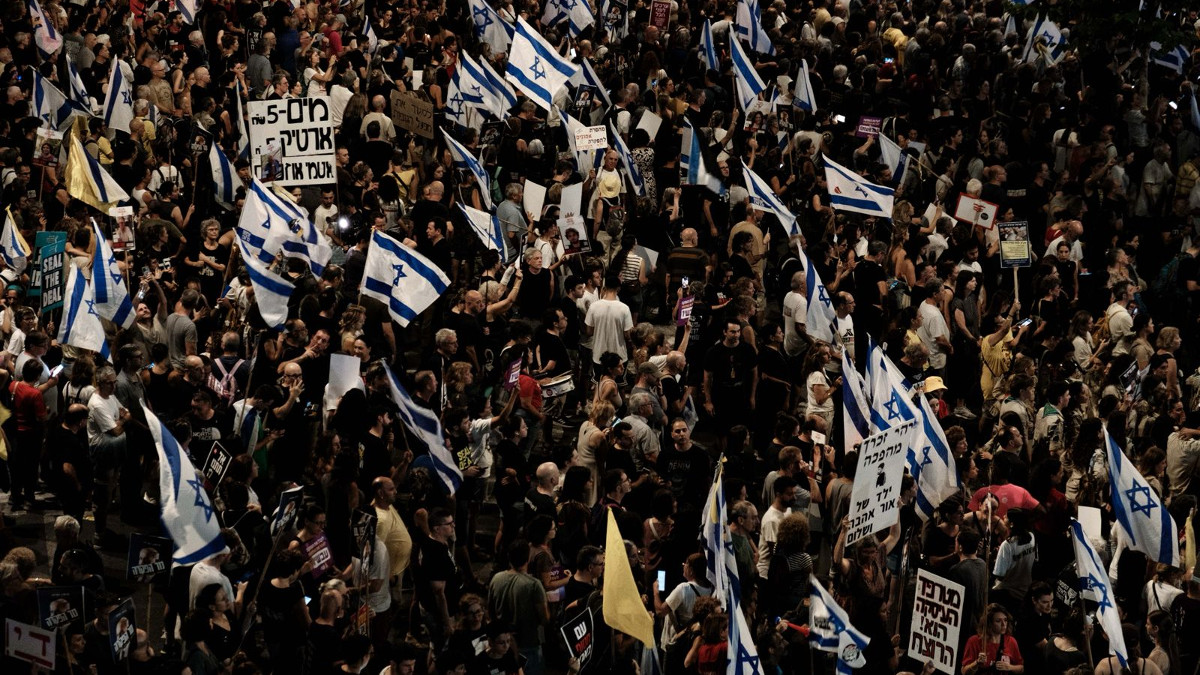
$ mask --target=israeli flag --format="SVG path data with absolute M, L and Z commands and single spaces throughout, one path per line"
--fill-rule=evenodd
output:
M 704 156 L 700 144 L 699 134 L 684 117 L 683 140 L 680 159 L 681 167 L 684 173 L 684 184 L 696 185 L 704 187 L 719 195 L 725 193 L 725 188 L 719 176 L 709 173 L 705 164 Z
M 818 109 L 806 59 L 802 59 L 801 66 L 794 86 L 793 99 L 793 105 L 809 113 L 815 113 Z
M 414 250 L 379 231 L 373 231 L 370 246 L 367 254 L 364 273 L 359 291 L 386 304 L 394 320 L 402 326 L 406 326 L 422 312 L 435 302 L 450 284 L 449 279 L 434 263 Z
M 29 0 L 27 6 L 31 22 L 34 27 L 34 41 L 39 52 L 44 60 L 48 60 L 63 46 L 63 39 L 50 21 L 37 0 Z
M 469 0 L 475 36 L 478 39 L 488 44 L 491 48 L 493 55 L 508 51 L 509 47 L 513 40 L 515 30 L 512 25 L 508 24 L 490 4 L 487 0 Z
M 236 81 L 236 88 L 237 110 L 237 129 L 239 134 L 238 143 L 238 158 L 246 161 L 250 161 L 250 139 L 246 122 L 246 117 L 243 108 L 243 94 L 240 81 Z M 155 111 L 155 106 L 151 106 L 150 109 Z
M 209 155 L 211 173 L 216 200 L 227 207 L 234 204 L 237 189 L 244 186 L 231 163 L 218 143 L 214 141 L 211 145 Z
M 749 42 L 752 49 L 759 53 L 770 55 L 775 54 L 775 49 L 770 38 L 764 29 L 761 22 L 761 7 L 756 0 L 739 0 L 735 17 L 735 27 L 738 38 L 745 39 Z
M 898 144 L 890 139 L 883 132 L 877 135 L 881 155 L 880 159 L 881 163 L 891 169 L 893 177 L 892 180 L 893 184 L 900 184 L 904 169 L 906 158 Z
M 930 406 L 926 396 L 922 393 L 917 396 L 921 417 L 921 424 L 916 435 L 920 442 L 919 448 L 910 449 L 910 472 L 917 484 L 917 493 L 914 505 L 916 513 L 924 521 L 928 521 L 942 502 L 961 490 L 955 461 L 940 422 Z M 915 467 L 912 460 L 915 454 Z
M 752 170 L 743 162 L 745 181 L 746 187 L 749 193 L 751 205 L 758 210 L 771 212 L 775 214 L 790 235 L 801 234 L 796 218 L 775 193 L 769 184 Z
M 458 80 L 458 88 L 464 104 L 489 112 L 498 119 L 502 119 L 509 106 L 507 96 L 500 92 L 495 91 L 492 83 L 481 65 L 473 60 L 467 53 L 461 53 L 459 61 L 459 67 L 454 74 Z
M 553 99 L 558 90 L 577 73 L 578 67 L 562 57 L 523 18 L 518 18 L 506 73 L 508 78 L 532 100 L 545 110 L 551 111 Z
M 563 21 L 568 19 L 568 4 L 571 0 L 547 0 L 540 23 L 544 27 L 554 26 Z
M 131 328 L 135 320 L 136 316 L 124 275 L 121 271 L 110 244 L 94 219 L 92 219 L 93 236 L 96 242 L 92 265 L 92 280 L 97 310 L 100 316 L 126 329 Z
M 1180 563 L 1177 527 L 1162 501 L 1140 473 L 1116 444 L 1105 427 L 1104 438 L 1107 451 L 1109 484 L 1111 489 L 1111 502 L 1115 516 L 1129 544 L 1130 549 L 1143 552 L 1148 558 L 1157 562 L 1178 567 Z
M 130 197 L 108 172 L 102 168 L 97 160 L 84 150 L 76 134 L 68 134 L 75 147 L 73 156 L 81 157 L 85 164 L 83 172 L 88 182 L 87 186 L 100 203 L 109 204 L 116 204 L 130 199 Z
M 65 123 L 75 110 L 65 95 L 51 82 L 34 69 L 33 74 L 33 100 L 35 113 L 43 122 L 43 126 L 57 129 Z
M 757 98 L 760 93 L 766 89 L 766 85 L 758 74 L 750 60 L 736 38 L 730 37 L 730 49 L 732 58 L 738 102 L 742 110 L 746 111 Z
M 391 398 L 398 408 L 398 416 L 419 441 L 425 445 L 437 471 L 438 477 L 453 495 L 462 484 L 462 475 L 453 456 L 446 447 L 442 426 L 434 412 L 414 402 L 386 363 L 381 363 L 387 374 Z
M 870 434 L 870 413 L 865 381 L 853 363 L 847 350 L 842 349 L 843 401 L 843 449 L 848 452 Z
M 831 345 L 838 345 L 836 325 L 837 321 L 836 314 L 832 306 L 832 299 L 820 276 L 803 249 L 797 241 L 798 256 L 806 272 L 806 295 L 807 305 L 806 328 L 808 335 L 815 339 Z
M 472 174 L 478 184 L 481 195 L 481 200 L 488 211 L 493 208 L 491 197 L 490 177 L 477 158 L 464 146 L 457 141 L 449 134 L 443 132 L 444 137 L 451 152 L 453 162 L 456 168 L 467 170 Z
M 870 400 L 869 425 L 872 433 L 879 433 L 917 418 L 918 411 L 902 383 L 898 369 L 884 353 L 880 346 L 872 341 L 867 361 L 866 378 Z
M 106 360 L 110 360 L 110 352 L 99 313 L 97 309 L 93 288 L 77 266 L 68 260 L 69 269 L 65 289 L 64 314 L 57 338 L 60 343 L 99 353 Z
M 190 25 L 194 24 L 197 9 L 196 4 L 196 0 L 177 0 L 176 4 L 176 8 L 179 12 L 185 24 Z
M 699 55 L 708 70 L 719 70 L 720 62 L 713 37 L 711 20 L 707 18 L 702 29 L 700 44 Z
M 275 193 L 254 177 L 239 222 L 239 237 L 260 262 L 270 265 L 278 255 L 300 258 L 306 261 L 315 277 L 321 275 L 332 256 L 332 247 L 323 233 L 318 232 L 306 213 L 288 197 Z
M 255 251 L 250 248 L 239 225 L 239 236 L 237 240 L 243 263 L 249 274 L 257 306 L 264 321 L 271 329 L 281 329 L 288 317 L 288 301 L 295 288 L 293 284 L 271 270 L 268 264 L 263 262 Z
M 78 69 L 69 56 L 64 51 L 64 56 L 66 59 L 69 81 L 69 87 L 67 92 L 69 100 L 82 111 L 90 115 L 92 111 L 92 102 Z
M 1053 22 L 1039 15 L 1028 35 L 1022 59 L 1025 63 L 1034 61 L 1040 56 L 1044 56 L 1048 65 L 1055 65 L 1062 60 L 1065 55 L 1065 41 L 1057 25 Z
M 499 219 L 495 214 L 475 209 L 459 202 L 458 205 L 470 226 L 486 248 L 498 251 L 502 260 L 508 260 L 505 248 L 505 236 Z
M 1182 75 L 1185 67 L 1189 66 L 1192 60 L 1191 53 L 1184 45 L 1177 45 L 1174 49 L 1163 52 L 1162 48 L 1162 44 L 1158 42 L 1150 42 L 1150 48 L 1151 58 L 1154 63 L 1173 70 L 1178 75 Z
M 614 147 L 638 196 L 645 196 L 646 190 L 644 180 L 631 153 L 626 144 L 619 134 L 614 126 L 610 122 L 609 126 L 610 132 L 613 139 Z
M 362 32 L 367 41 L 369 53 L 373 57 L 376 53 L 379 46 L 379 39 L 371 23 L 370 12 L 367 12 L 363 23 Z
M 12 269 L 19 275 L 26 269 L 31 251 L 30 247 L 16 226 L 10 207 L 6 207 L 3 231 L 0 235 L 0 254 L 6 266 Z
M 608 88 L 604 86 L 598 75 L 596 73 L 589 58 L 583 58 L 579 66 L 579 69 L 569 82 L 574 86 L 588 85 L 595 88 L 605 105 L 606 109 L 612 106 L 611 98 L 608 92 Z
M 104 105 L 104 117 L 106 125 L 111 129 L 129 132 L 129 125 L 133 118 L 133 104 L 131 90 L 131 73 L 127 73 L 125 64 L 118 59 L 114 59 L 110 70 L 108 90 Z
M 862 668 L 866 662 L 862 652 L 871 641 L 850 623 L 847 613 L 840 607 L 832 596 L 813 575 L 810 579 L 810 629 L 808 640 L 820 650 L 837 654 L 837 675 L 851 675 L 854 669 Z
M 826 156 L 824 160 L 828 192 L 831 198 L 831 206 L 836 209 L 891 219 L 894 200 L 894 189 L 872 183 Z
M 700 535 L 707 564 L 707 575 L 714 588 L 713 595 L 726 611 L 729 620 L 728 635 L 728 646 L 729 672 L 738 675 L 759 675 L 763 672 L 760 666 L 759 656 L 740 604 L 742 598 L 740 581 L 732 539 L 728 524 L 727 506 L 723 489 L 723 464 L 718 462 L 718 468 L 708 495 L 701 522 Z
M 216 512 L 200 478 L 190 460 L 166 427 L 148 407 L 145 411 L 146 420 L 157 450 L 160 477 L 161 520 L 174 544 L 173 562 L 177 565 L 190 565 L 228 551 Z
M 587 28 L 595 23 L 595 19 L 588 2 L 585 0 L 564 0 L 568 7 L 569 29 L 571 37 L 576 38 Z
M 446 98 L 444 110 L 447 119 L 465 128 L 472 128 L 471 120 L 478 115 L 475 109 L 469 106 L 460 86 L 460 79 L 463 71 L 459 67 L 451 77 L 446 92 Z
M 1112 584 L 1101 560 L 1088 540 L 1081 524 L 1076 520 L 1072 520 L 1070 530 L 1075 556 L 1075 566 L 1083 597 L 1097 602 L 1098 607 L 1095 613 L 1099 623 L 1108 637 L 1110 655 L 1116 655 L 1123 669 L 1128 667 L 1128 653 L 1124 640 L 1120 617 Z
M 503 109 L 500 116 L 503 120 L 509 116 L 509 110 L 517 105 L 518 101 L 516 92 L 510 84 L 494 70 L 487 60 L 483 59 L 478 62 L 493 94 L 499 98 Z

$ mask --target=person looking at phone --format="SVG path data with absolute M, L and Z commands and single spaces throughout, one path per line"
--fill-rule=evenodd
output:
M 667 597 L 665 601 L 661 600 L 659 585 L 653 586 L 653 597 L 656 614 L 665 617 L 660 644 L 665 648 L 671 646 L 679 633 L 691 624 L 694 606 L 698 598 L 711 596 L 714 590 L 708 579 L 704 554 L 700 553 L 692 553 L 683 564 L 683 574 L 684 582 L 676 586 Z

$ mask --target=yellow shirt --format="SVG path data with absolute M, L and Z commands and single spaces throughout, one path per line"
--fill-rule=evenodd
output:
M 409 564 L 413 545 L 411 537 L 403 521 L 395 509 L 389 506 L 386 510 L 376 507 L 377 525 L 376 536 L 383 541 L 388 552 L 390 565 L 390 576 L 396 576 L 402 574 Z
M 1012 360 L 1012 353 L 1007 344 L 1013 337 L 1011 329 L 994 344 L 989 346 L 986 336 L 981 343 L 981 358 L 983 365 L 981 373 L 981 387 L 986 403 L 1004 396 L 999 389 L 1003 376 L 1007 373 Z

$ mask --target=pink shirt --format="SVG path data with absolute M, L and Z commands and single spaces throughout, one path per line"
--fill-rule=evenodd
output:
M 1040 503 L 1025 489 L 1012 483 L 998 486 L 985 486 L 974 493 L 968 507 L 973 511 L 979 509 L 986 495 L 990 493 L 996 497 L 998 504 L 995 515 L 1003 519 L 1009 508 L 1035 509 Z

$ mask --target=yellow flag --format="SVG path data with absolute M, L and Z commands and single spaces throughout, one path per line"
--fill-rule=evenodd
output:
M 101 200 L 86 173 L 89 169 L 88 161 L 84 156 L 85 151 L 77 136 L 73 133 L 67 133 L 63 143 L 69 143 L 69 154 L 64 174 L 65 184 L 70 195 L 97 209 L 102 213 L 107 214 L 110 207 L 116 203 L 107 203 Z
M 607 525 L 605 570 L 602 593 L 603 597 L 602 612 L 605 623 L 612 628 L 623 632 L 641 641 L 648 646 L 654 646 L 653 619 L 645 608 L 635 583 L 623 540 L 611 509 L 607 513 Z

